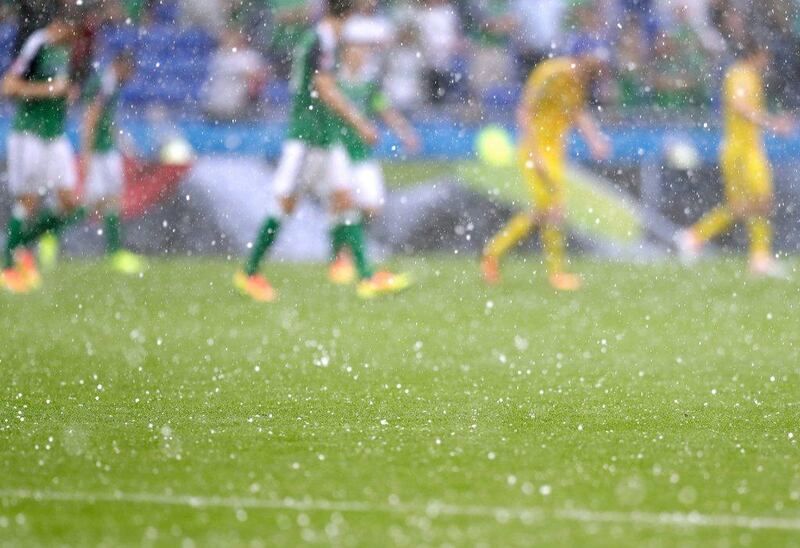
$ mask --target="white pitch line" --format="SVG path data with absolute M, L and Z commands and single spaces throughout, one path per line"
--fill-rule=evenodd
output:
M 321 511 L 351 513 L 421 514 L 433 518 L 440 515 L 489 518 L 504 521 L 515 519 L 528 523 L 548 518 L 581 523 L 608 523 L 651 526 L 689 528 L 694 527 L 800 531 L 800 518 L 671 512 L 638 512 L 597 511 L 582 509 L 549 509 L 542 507 L 512 507 L 500 506 L 456 505 L 433 501 L 426 505 L 378 503 L 359 501 L 331 501 L 316 499 L 274 499 L 155 494 L 151 493 L 112 493 L 66 492 L 20 489 L 0 489 L 0 500 L 7 503 L 21 500 L 41 502 L 72 502 L 88 504 L 117 502 L 122 503 L 172 506 L 196 508 L 216 508 L 303 511 Z

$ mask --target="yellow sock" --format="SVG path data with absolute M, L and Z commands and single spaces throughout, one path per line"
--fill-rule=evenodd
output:
M 770 255 L 772 244 L 772 229 L 769 220 L 765 217 L 755 217 L 748 220 L 748 229 L 750 240 L 750 250 L 751 256 L 764 255 Z
M 692 227 L 691 231 L 698 240 L 702 243 L 706 242 L 728 229 L 733 222 L 733 217 L 729 209 L 726 206 L 722 205 L 711 210 L 696 223 Z
M 557 274 L 563 272 L 564 252 L 564 238 L 563 233 L 560 227 L 553 225 L 544 225 L 541 231 L 541 240 L 547 266 L 547 270 L 549 275 Z
M 516 244 L 532 230 L 534 223 L 529 213 L 521 213 L 514 216 L 493 238 L 486 247 L 484 251 L 484 255 L 496 258 L 500 258 L 507 253 L 510 248 Z

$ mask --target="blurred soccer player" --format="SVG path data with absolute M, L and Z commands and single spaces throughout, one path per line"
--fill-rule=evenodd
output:
M 747 224 L 750 242 L 750 272 L 758 276 L 784 277 L 785 273 L 772 254 L 772 232 L 769 219 L 772 210 L 773 192 L 770 167 L 763 141 L 763 129 L 786 135 L 793 130 L 793 123 L 784 116 L 772 115 L 766 110 L 762 75 L 768 67 L 770 58 L 768 51 L 754 41 L 747 41 L 740 51 L 740 59 L 729 68 L 724 79 L 722 92 L 723 100 L 724 136 L 720 154 L 720 164 L 725 190 L 725 202 L 710 211 L 689 229 L 678 234 L 676 241 L 683 257 L 688 260 L 696 258 L 705 243 L 730 228 L 734 222 L 741 221 Z
M 84 116 L 81 138 L 81 170 L 86 176 L 85 199 L 95 213 L 102 217 L 104 235 L 106 240 L 106 251 L 112 268 L 120 273 L 135 274 L 142 272 L 146 267 L 145 259 L 123 248 L 120 221 L 121 200 L 124 183 L 123 160 L 116 147 L 115 130 L 115 116 L 121 88 L 131 77 L 135 69 L 135 60 L 130 53 L 124 52 L 118 54 L 104 71 L 89 80 L 85 93 L 88 103 Z
M 574 56 L 555 58 L 543 62 L 529 75 L 517 113 L 521 142 L 519 152 L 520 168 L 532 194 L 533 210 L 515 215 L 484 249 L 481 265 L 483 277 L 487 283 L 494 284 L 500 281 L 499 261 L 513 246 L 538 225 L 546 262 L 549 282 L 556 290 L 575 290 L 581 287 L 581 278 L 564 270 L 564 172 L 567 137 L 573 126 L 577 126 L 585 138 L 592 154 L 597 159 L 603 159 L 610 153 L 610 145 L 586 106 L 587 89 L 591 81 L 608 63 L 609 53 L 604 47 L 586 42 L 577 49 Z
M 234 275 L 234 285 L 256 301 L 273 301 L 277 294 L 265 277 L 257 273 L 261 260 L 274 242 L 283 218 L 294 210 L 298 199 L 305 189 L 303 183 L 313 183 L 328 202 L 335 227 L 352 253 L 361 279 L 358 290 L 360 296 L 369 297 L 396 289 L 397 277 L 380 273 L 376 275 L 367 261 L 361 214 L 352 197 L 352 182 L 347 154 L 341 144 L 336 119 L 340 118 L 357 132 L 366 143 L 373 144 L 378 140 L 378 131 L 374 124 L 347 100 L 337 85 L 335 72 L 339 54 L 339 41 L 343 26 L 353 8 L 352 0 L 329 0 L 326 15 L 319 24 L 306 35 L 296 52 L 293 70 L 295 90 L 290 117 L 288 134 L 275 176 L 274 189 L 281 210 L 268 216 L 260 229 L 245 268 Z M 309 181 L 309 170 L 315 163 L 321 164 L 323 173 L 313 181 Z
M 345 25 L 341 66 L 338 72 L 338 83 L 343 92 L 358 109 L 372 117 L 379 117 L 398 136 L 405 150 L 412 153 L 418 150 L 419 140 L 415 130 L 398 110 L 392 107 L 381 87 L 383 73 L 380 55 L 377 49 L 382 43 L 370 18 L 356 21 L 352 20 Z M 380 163 L 374 158 L 373 147 L 361 138 L 351 126 L 342 122 L 340 130 L 341 139 L 350 159 L 354 188 L 354 199 L 364 215 L 371 219 L 379 214 L 385 203 L 385 187 Z M 336 284 L 348 284 L 354 281 L 357 274 L 345 244 L 340 225 L 332 232 L 333 258 L 329 271 L 329 278 Z M 399 274 L 397 282 L 405 283 Z
M 77 181 L 73 150 L 65 134 L 68 107 L 73 88 L 68 77 L 70 47 L 74 34 L 74 22 L 59 12 L 48 26 L 32 34 L 24 44 L 21 51 L 2 80 L 2 93 L 17 101 L 17 112 L 8 141 L 9 186 L 14 199 L 13 209 L 8 223 L 2 280 L 7 290 L 17 293 L 26 292 L 38 286 L 40 279 L 34 258 L 26 248 L 48 232 L 56 232 L 83 217 L 85 212 L 79 205 L 75 189 Z M 53 197 L 57 200 L 55 209 L 51 209 L 47 201 Z

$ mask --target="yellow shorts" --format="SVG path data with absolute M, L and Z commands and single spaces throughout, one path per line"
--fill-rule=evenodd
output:
M 548 153 L 540 155 L 543 160 L 546 177 L 541 176 L 533 166 L 531 147 L 521 146 L 519 156 L 520 168 L 524 179 L 530 190 L 534 207 L 538 210 L 544 210 L 556 207 L 563 207 L 564 201 L 564 162 L 559 154 Z
M 724 181 L 725 195 L 728 202 L 734 204 L 748 204 L 755 201 L 771 200 L 773 193 L 771 169 L 765 153 L 759 147 L 723 145 L 720 162 L 722 174 Z

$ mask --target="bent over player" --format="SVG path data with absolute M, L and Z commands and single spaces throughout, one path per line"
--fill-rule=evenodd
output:
M 68 73 L 70 47 L 74 34 L 74 23 L 63 14 L 58 14 L 48 26 L 32 34 L 24 44 L 21 51 L 2 80 L 2 93 L 17 101 L 17 112 L 8 141 L 9 184 L 14 202 L 7 229 L 7 240 L 4 252 L 4 268 L 2 278 L 6 289 L 15 293 L 24 293 L 38 286 L 40 279 L 33 255 L 26 249 L 46 233 L 58 231 L 83 217 L 85 211 L 79 205 L 75 190 L 77 179 L 73 150 L 65 132 L 69 100 L 72 90 Z M 55 209 L 50 208 L 49 201 L 55 199 Z
M 540 227 L 540 234 L 550 284 L 557 290 L 577 290 L 581 284 L 581 278 L 564 270 L 564 237 L 563 233 L 566 139 L 573 126 L 577 126 L 585 138 L 593 156 L 598 159 L 606 158 L 610 150 L 609 144 L 586 107 L 587 88 L 593 78 L 608 62 L 608 52 L 603 46 L 585 43 L 574 56 L 550 59 L 540 64 L 531 74 L 526 84 L 517 114 L 520 136 L 519 161 L 523 176 L 531 191 L 534 210 L 516 215 L 485 247 L 481 265 L 483 277 L 488 284 L 497 284 L 500 280 L 499 260 L 536 226 Z
M 784 273 L 772 254 L 770 217 L 773 203 L 773 191 L 770 166 L 763 143 L 763 130 L 767 129 L 779 134 L 788 134 L 794 126 L 788 118 L 772 115 L 766 110 L 762 75 L 769 65 L 769 52 L 754 41 L 747 41 L 741 51 L 741 59 L 729 68 L 724 79 L 722 92 L 724 125 L 724 135 L 720 153 L 720 164 L 725 192 L 725 202 L 710 211 L 688 230 L 678 233 L 677 244 L 684 258 L 690 260 L 696 257 L 703 245 L 729 228 L 736 220 L 747 223 L 750 242 L 750 270 L 753 275 L 783 277 Z

